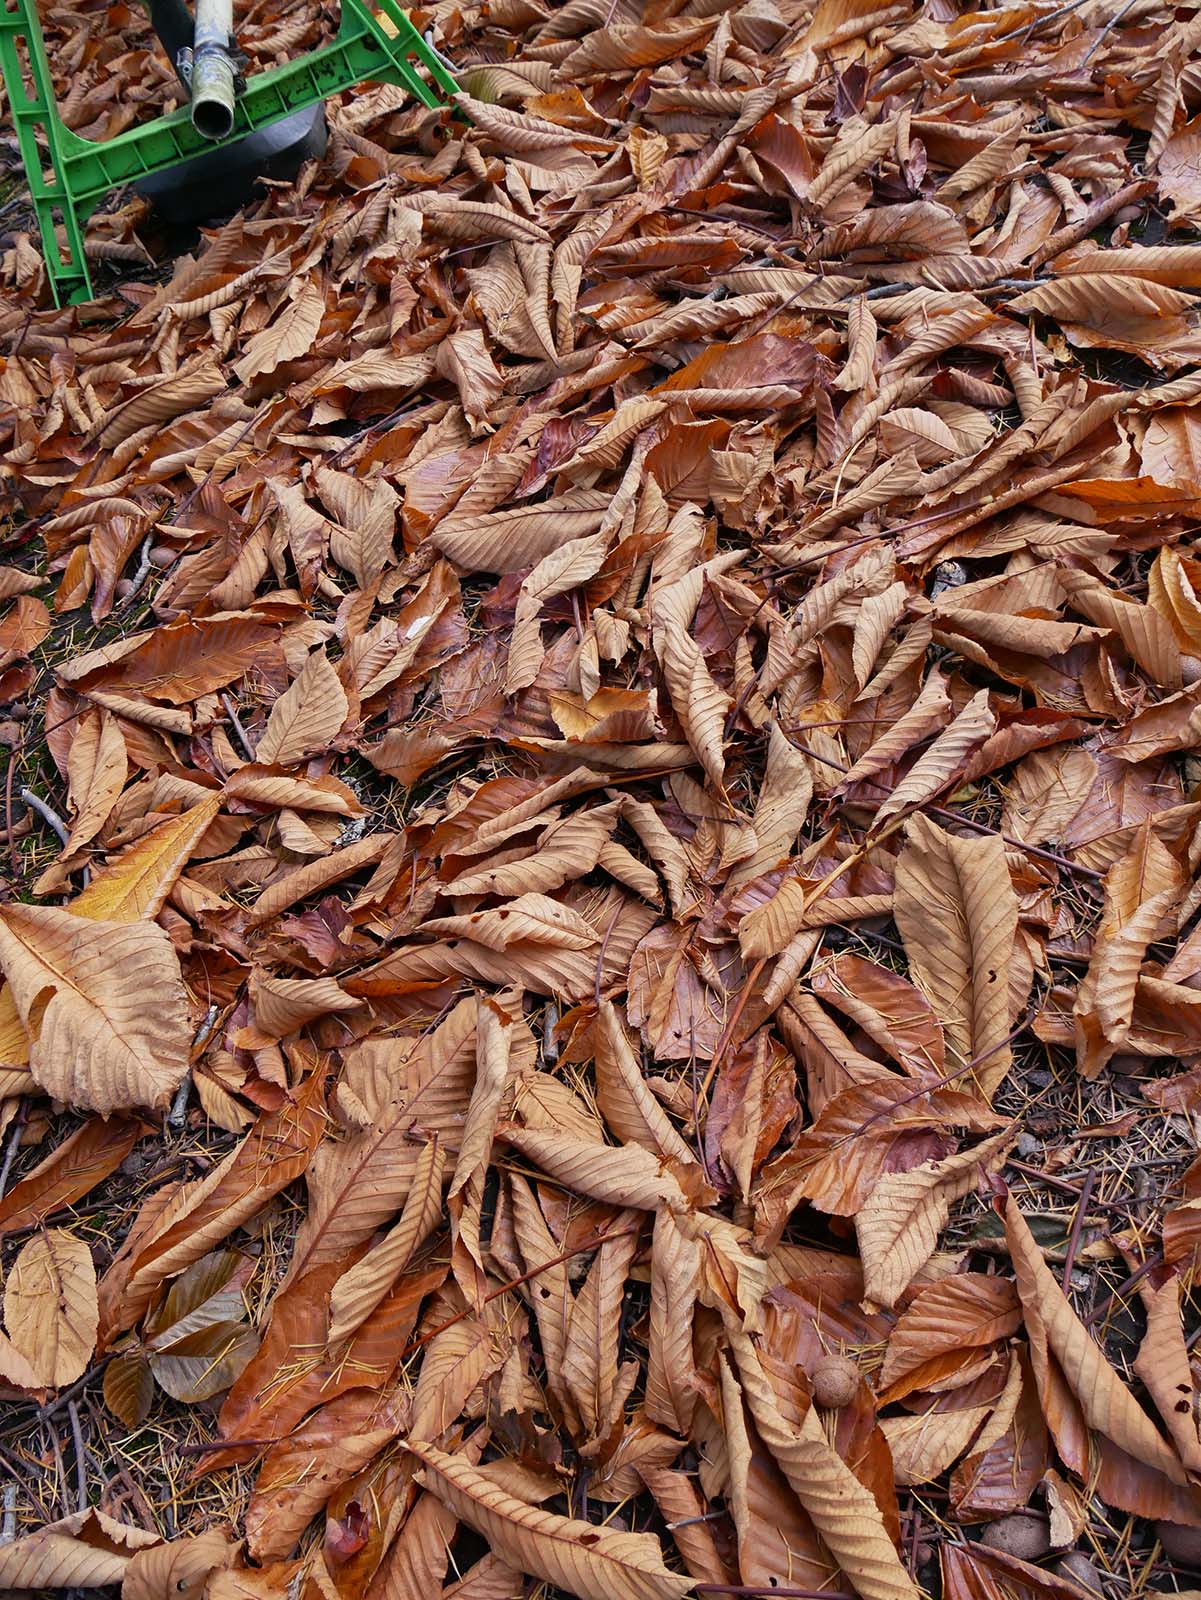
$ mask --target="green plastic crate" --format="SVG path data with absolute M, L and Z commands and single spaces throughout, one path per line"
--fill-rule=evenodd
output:
M 47 273 L 57 305 L 86 301 L 93 293 L 83 246 L 84 224 L 103 198 L 115 188 L 234 143 L 253 132 L 364 81 L 400 85 L 425 106 L 435 107 L 457 88 L 453 77 L 394 0 L 377 0 L 378 11 L 372 11 L 360 0 L 342 0 L 340 32 L 334 41 L 284 65 L 250 77 L 236 103 L 234 127 L 227 139 L 211 141 L 193 129 L 189 106 L 130 129 L 106 142 L 87 141 L 65 127 L 58 114 L 35 0 L 0 0 L 0 65 L 40 231 Z M 424 67 L 431 81 L 423 79 L 417 66 Z

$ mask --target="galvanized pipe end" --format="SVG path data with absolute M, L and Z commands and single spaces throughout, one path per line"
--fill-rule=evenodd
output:
M 215 141 L 228 137 L 234 127 L 235 76 L 233 64 L 226 48 L 214 41 L 206 41 L 195 46 L 192 65 L 191 114 L 193 125 L 202 136 Z

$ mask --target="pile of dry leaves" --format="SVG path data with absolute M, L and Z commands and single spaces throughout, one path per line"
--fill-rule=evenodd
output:
M 448 0 L 415 16 L 461 73 L 458 108 L 431 112 L 370 85 L 330 106 L 329 155 L 182 253 L 140 202 L 119 195 L 89 231 L 101 300 L 54 312 L 16 189 L 2 209 L 0 691 L 7 894 L 0 911 L 1 1589 L 42 1593 L 122 1585 L 127 1600 L 671 1599 L 689 1594 L 1043 1600 L 1177 1588 L 1201 1568 L 1201 1166 L 1194 1161 L 1201 1096 L 1201 357 L 1201 12 L 1155 0 L 970 5 L 852 0 Z M 47 15 L 72 125 L 101 138 L 164 105 L 172 83 L 137 11 L 117 1 Z M 256 2 L 240 30 L 257 66 L 312 46 L 334 19 Z

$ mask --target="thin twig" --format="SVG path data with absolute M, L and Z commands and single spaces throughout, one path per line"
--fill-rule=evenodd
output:
M 5 1195 L 12 1166 L 20 1143 L 21 1135 L 26 1124 L 28 1113 L 28 1101 L 23 1096 L 14 1118 L 12 1129 L 0 1170 L 0 1200 Z
M 3 1519 L 0 1523 L 0 1545 L 12 1544 L 16 1537 L 16 1519 L 17 1485 L 15 1479 L 5 1485 L 3 1493 Z
M 1095 1168 L 1088 1170 L 1081 1187 L 1066 1250 L 1062 1278 L 1062 1282 L 1065 1292 L 1069 1290 L 1071 1277 L 1092 1190 L 1096 1180 L 1097 1172 Z
M 77 1487 L 77 1509 L 82 1513 L 88 1508 L 87 1481 L 87 1459 L 78 1410 L 75 1401 L 72 1399 L 67 1402 L 74 1446 Z
M 132 587 L 125 596 L 118 610 L 123 612 L 129 609 L 144 583 L 152 567 L 150 556 L 155 530 L 152 529 L 146 536 L 143 542 L 139 563 L 131 581 Z
M 228 719 L 248 760 L 254 762 L 254 752 L 244 728 L 239 719 L 237 712 L 227 691 L 222 690 L 220 696 L 222 704 Z
M 821 1590 L 761 1585 L 740 1585 L 697 1582 L 692 1586 L 699 1592 L 740 1596 L 761 1597 L 765 1600 L 855 1600 L 854 1596 L 843 1591 L 831 1590 Z
M 1132 1273 L 1098 1306 L 1082 1319 L 1085 1326 L 1090 1326 L 1102 1321 L 1114 1309 L 1123 1303 L 1124 1297 L 1129 1291 L 1137 1286 L 1147 1274 L 1164 1263 L 1162 1252 L 1156 1252 L 1149 1257 Z
M 69 831 L 64 821 L 51 806 L 26 787 L 22 787 L 19 792 L 19 796 L 23 803 L 42 817 L 55 833 L 64 847 L 69 843 Z

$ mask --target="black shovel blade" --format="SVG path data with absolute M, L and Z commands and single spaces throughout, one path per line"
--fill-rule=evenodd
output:
M 134 187 L 169 222 L 187 226 L 232 213 L 254 198 L 256 181 L 264 177 L 285 180 L 294 177 L 304 161 L 324 155 L 328 131 L 320 102 L 293 113 L 233 143 L 136 181 Z

